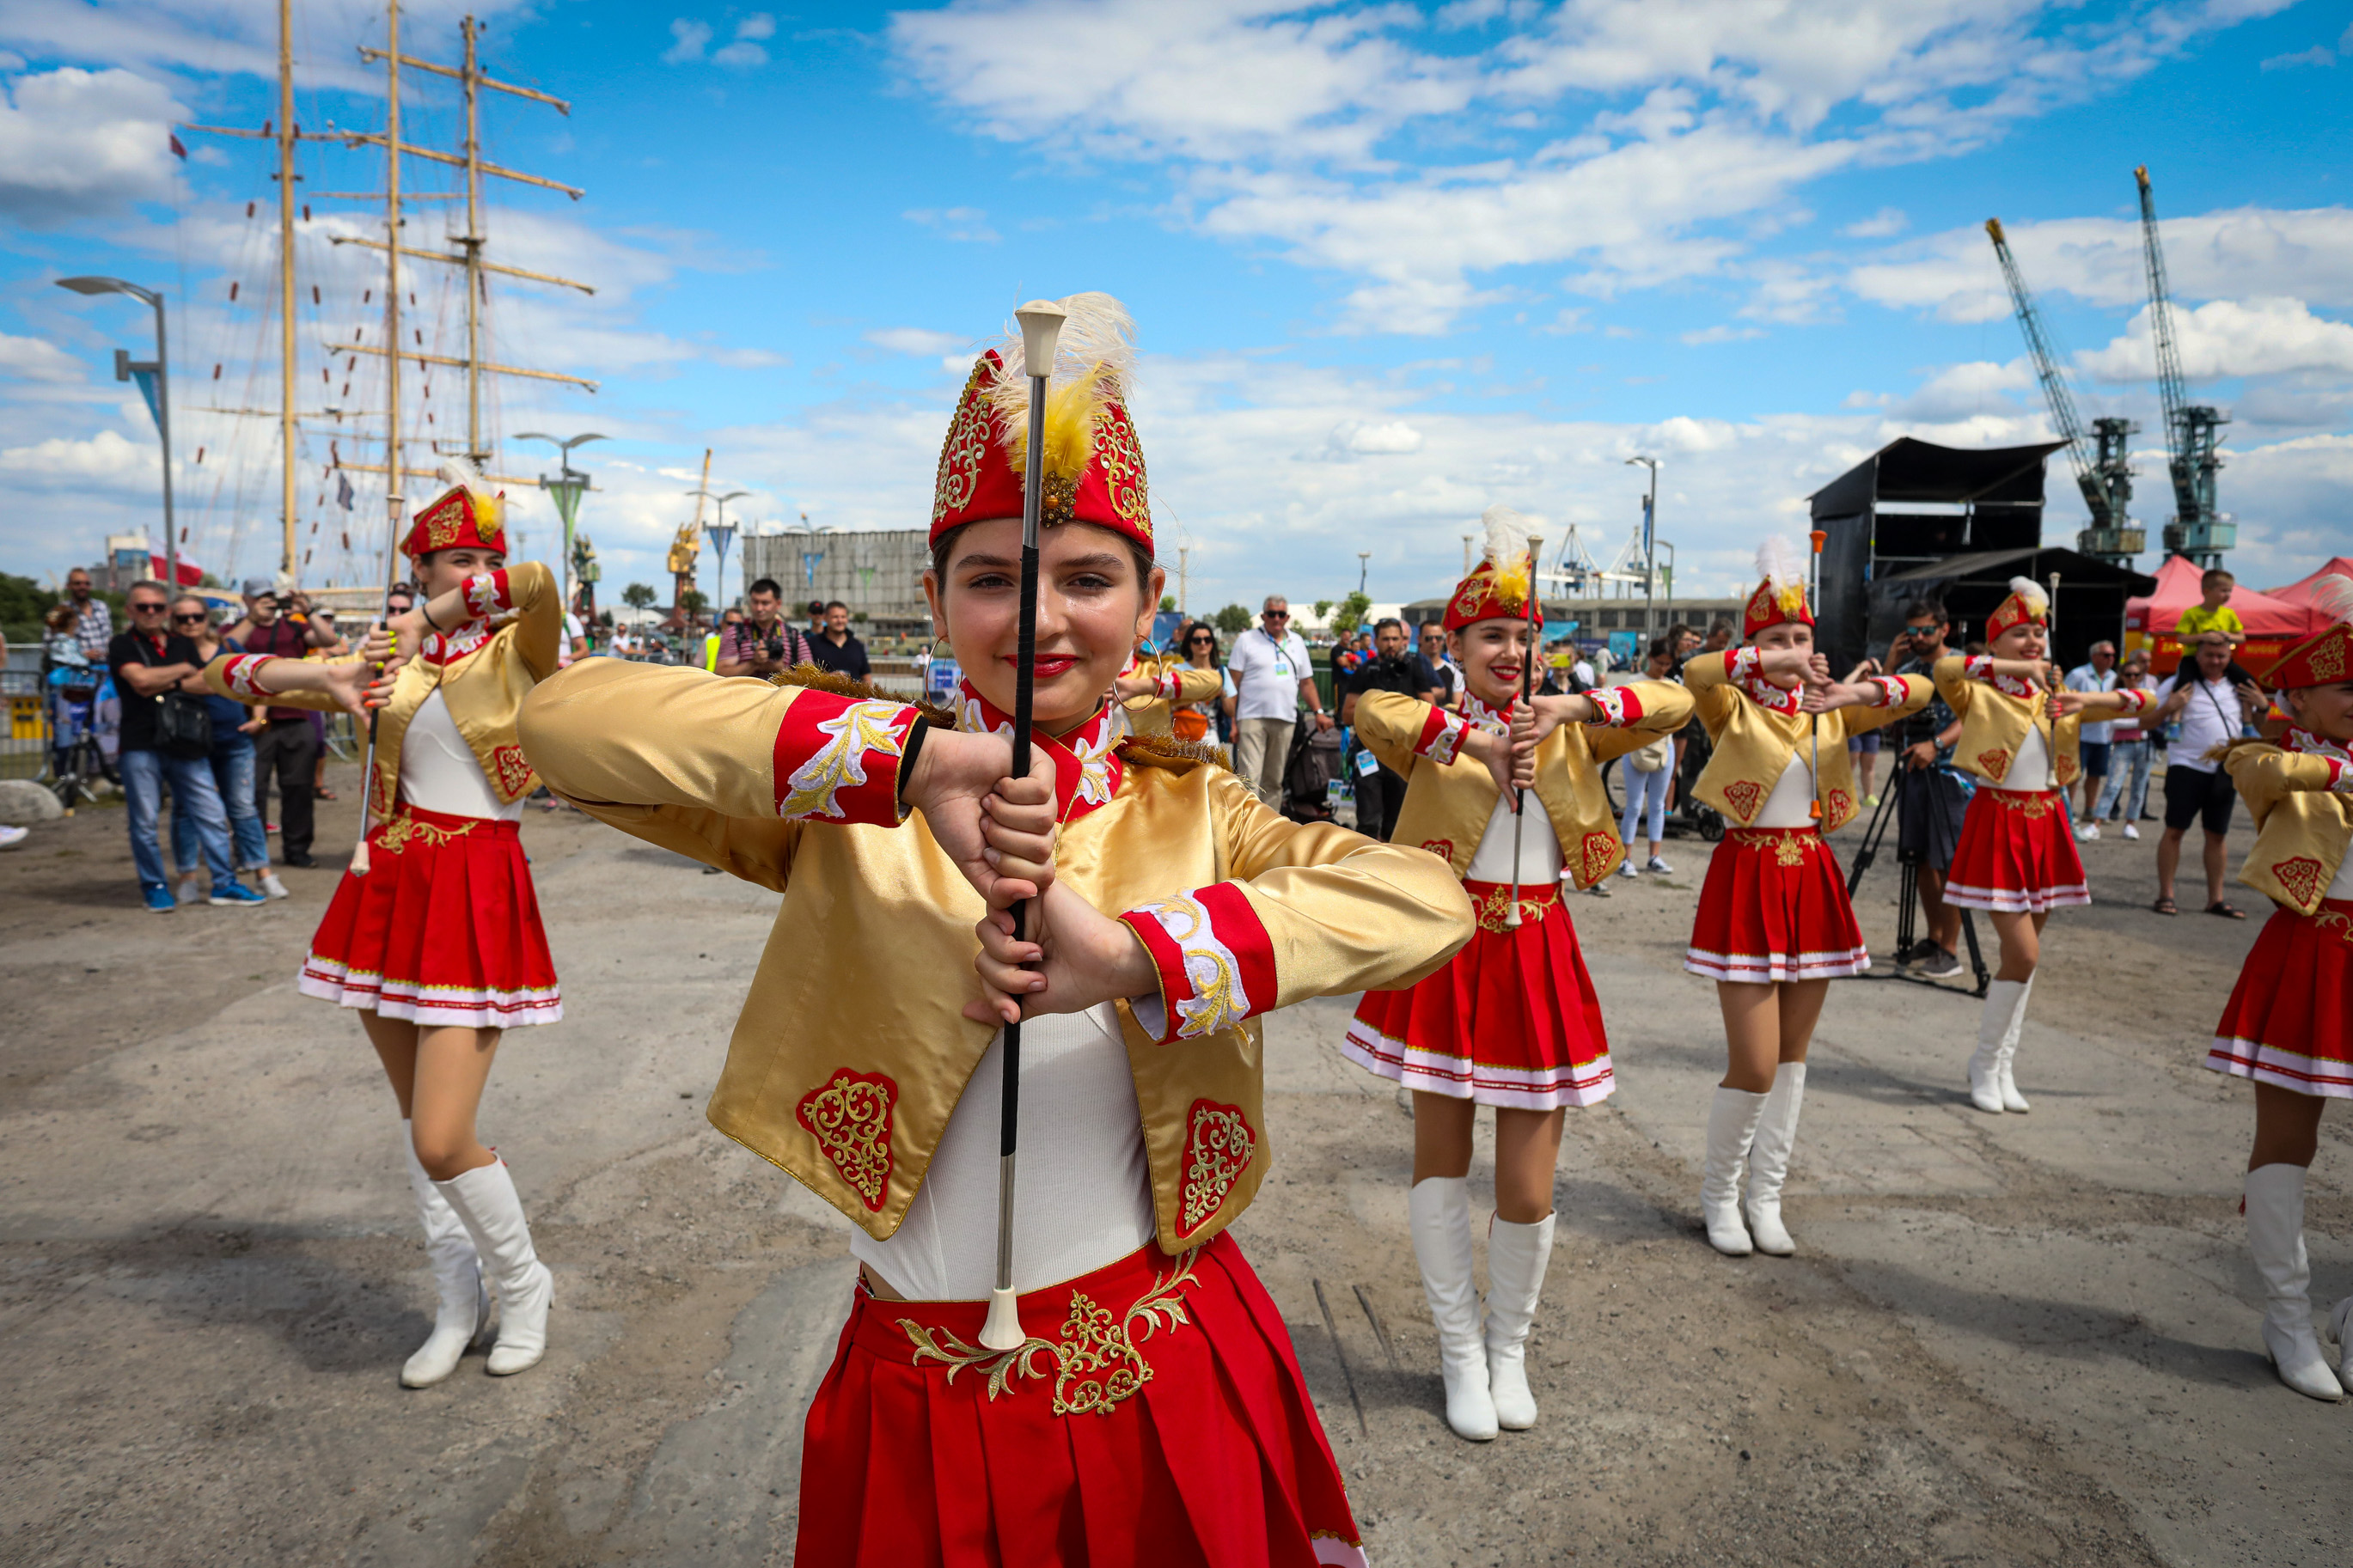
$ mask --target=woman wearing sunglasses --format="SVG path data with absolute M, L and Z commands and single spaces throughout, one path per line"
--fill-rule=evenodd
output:
M 240 875 L 250 874 L 257 890 L 269 898 L 285 899 L 290 891 L 270 868 L 266 833 L 254 789 L 256 755 L 253 734 L 266 721 L 242 703 L 207 692 L 204 699 L 212 719 L 211 747 L 207 762 L 224 804 L 232 839 L 234 862 Z M 205 600 L 185 595 L 173 602 L 169 616 L 172 633 L 193 640 L 202 663 L 208 664 L 222 651 L 222 639 Z M 203 896 L 195 884 L 201 855 L 198 827 L 191 816 L 174 812 L 172 835 L 173 858 L 181 869 L 178 902 L 194 903 Z

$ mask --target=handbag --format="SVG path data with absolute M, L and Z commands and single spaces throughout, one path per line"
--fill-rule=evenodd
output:
M 157 749 L 178 760 L 197 760 L 208 757 L 212 747 L 213 727 L 210 710 L 202 699 L 173 688 L 159 694 L 155 722 Z M 134 635 L 132 640 L 139 649 L 143 662 L 153 668 L 157 662 L 144 637 Z
M 1672 758 L 1672 736 L 1663 736 L 1628 754 L 1627 761 L 1633 770 L 1646 774 L 1658 773 L 1670 765 Z

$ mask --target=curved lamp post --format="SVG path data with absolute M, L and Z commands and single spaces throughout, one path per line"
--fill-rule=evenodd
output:
M 174 521 L 169 415 L 165 306 L 162 294 L 119 279 L 89 275 L 56 279 L 58 286 L 83 295 L 121 293 L 150 304 L 155 315 L 156 357 L 153 362 L 132 362 L 125 351 L 116 350 L 116 380 L 130 381 L 135 375 L 153 376 L 150 407 L 156 420 L 161 439 L 167 592 L 176 595 L 181 587 L 177 576 L 177 531 Z

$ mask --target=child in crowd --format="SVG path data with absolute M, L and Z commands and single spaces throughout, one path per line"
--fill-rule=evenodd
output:
M 2217 630 L 2226 633 L 2234 647 L 2247 641 L 2247 634 L 2240 617 L 2227 605 L 2236 584 L 2232 574 L 2219 568 L 2206 571 L 2201 578 L 2201 603 L 2181 613 L 2174 635 L 2187 647 L 2205 631 Z

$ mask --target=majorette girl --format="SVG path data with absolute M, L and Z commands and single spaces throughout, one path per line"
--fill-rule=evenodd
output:
M 1968 1064 L 1971 1102 L 1989 1114 L 2031 1110 L 2015 1083 L 2014 1060 L 2039 956 L 2040 936 L 2052 909 L 2091 902 L 2084 869 L 2066 821 L 2064 792 L 2078 777 L 2080 728 L 2084 720 L 2141 712 L 2148 694 L 2132 689 L 2089 694 L 2063 689 L 2049 668 L 2048 598 L 2031 578 L 2018 577 L 1986 625 L 1986 654 L 1946 657 L 1934 667 L 1936 685 L 1962 723 L 1954 760 L 1985 782 L 1970 800 L 1947 881 L 1947 904 L 1988 911 L 2000 941 L 2000 963 L 1981 1011 L 1978 1046 Z
M 1485 557 L 1451 596 L 1444 617 L 1451 653 L 1465 672 L 1465 691 L 1451 711 L 1399 693 L 1366 692 L 1356 700 L 1356 731 L 1377 759 L 1409 780 L 1393 841 L 1437 854 L 1461 879 L 1479 931 L 1450 964 L 1408 989 L 1368 991 L 1342 1045 L 1350 1060 L 1413 1089 L 1415 1157 L 1409 1203 L 1412 1240 L 1440 1342 L 1448 1423 L 1458 1435 L 1476 1441 L 1534 1426 L 1537 1409 L 1525 1373 L 1525 1347 L 1553 1247 L 1553 1180 L 1567 1106 L 1597 1104 L 1615 1089 L 1602 1016 L 1560 889 L 1564 877 L 1588 888 L 1613 870 L 1623 856 L 1599 773 L 1600 764 L 1678 729 L 1690 715 L 1690 696 L 1672 683 L 1643 682 L 1516 706 L 1542 610 L 1530 603 L 1529 530 L 1518 513 L 1499 506 L 1485 513 Z M 1496 1107 L 1495 1211 L 1489 1231 L 1489 1289 L 1482 1334 L 1467 1194 L 1475 1105 Z M 1514 816 L 1514 778 L 1531 793 L 1525 824 Z M 1517 883 L 1514 876 L 1514 827 L 1520 835 Z
M 418 1388 L 448 1377 L 498 1302 L 500 1329 L 486 1370 L 501 1376 L 533 1366 L 543 1355 L 553 1279 L 540 1261 L 507 1164 L 477 1139 L 476 1113 L 502 1031 L 562 1017 L 558 984 L 518 832 L 523 800 L 536 782 L 516 735 L 516 716 L 532 686 L 557 669 L 562 620 L 559 585 L 543 563 L 505 567 L 501 503 L 461 461 L 443 465 L 449 489 L 419 512 L 404 543 L 423 599 L 375 632 L 355 659 L 330 663 L 231 654 L 214 660 L 205 676 L 216 692 L 247 702 L 364 711 L 379 703 L 375 776 L 367 782 L 373 827 L 334 893 L 297 984 L 301 992 L 357 1010 L 399 1101 L 409 1175 L 439 1294 L 434 1332 L 403 1367 L 402 1383 Z
M 1746 647 L 1689 659 L 1683 673 L 1715 749 L 1694 793 L 1725 815 L 1729 829 L 1713 852 L 1683 967 L 1716 982 L 1727 1043 L 1727 1071 L 1713 1098 L 1706 1135 L 1701 1207 L 1709 1242 L 1726 1255 L 1794 1253 L 1779 1208 L 1806 1086 L 1806 1057 L 1831 979 L 1863 973 L 1870 962 L 1836 858 L 1824 838 L 1856 812 L 1846 737 L 1875 729 L 1925 706 L 1932 692 L 1926 679 L 1875 674 L 1866 662 L 1851 684 L 1831 681 L 1826 658 L 1815 650 L 1803 560 L 1784 537 L 1770 536 L 1757 555 L 1761 580 L 1744 608 Z M 1741 1183 L 1744 1163 L 1748 1172 L 1744 1224 Z
M 1140 446 L 1125 407 L 1132 356 L 1126 312 L 1105 295 L 1071 297 L 1050 392 L 1034 688 L 1037 770 L 1010 781 L 1028 377 L 1018 334 L 981 357 L 957 402 L 938 469 L 926 595 L 966 679 L 953 715 L 836 680 L 771 683 L 593 659 L 540 689 L 523 715 L 525 742 L 555 790 L 606 822 L 783 892 L 783 905 L 708 1110 L 713 1123 L 823 1196 L 851 1221 L 863 1279 L 807 1425 L 796 1561 L 805 1568 L 848 1564 L 1363 1563 L 1357 1530 L 1280 1314 L 1225 1229 L 1252 1199 L 1270 1162 L 1257 1019 L 1307 996 L 1410 982 L 1445 962 L 1474 929 L 1443 867 L 1426 854 L 1282 818 L 1198 747 L 1120 734 L 1106 696 L 1162 595 Z M 1025 1343 L 1003 1352 L 978 1343 L 994 1277 L 1003 1020 L 1025 1012 L 1013 1271 Z M 1004 910 L 1041 885 L 1042 942 L 1014 943 Z
M 2243 1189 L 2248 1241 L 2267 1294 L 2263 1337 L 2283 1381 L 2301 1394 L 2332 1402 L 2353 1385 L 2353 1297 L 2337 1301 L 2329 1322 L 2341 1350 L 2333 1372 L 2316 1341 L 2308 1295 L 2309 1271 L 2303 1235 L 2305 1177 L 2316 1151 L 2319 1118 L 2329 1098 L 2353 1098 L 2353 627 L 2341 622 L 2290 651 L 2263 677 L 2288 721 L 2277 742 L 2242 742 L 2230 747 L 2225 764 L 2258 826 L 2258 837 L 2239 879 L 2269 896 L 2277 907 L 2245 961 L 2206 1060 L 2210 1068 L 2253 1079 L 2257 1122 Z M 2353 610 L 2353 594 L 2328 606 L 2341 616 Z

